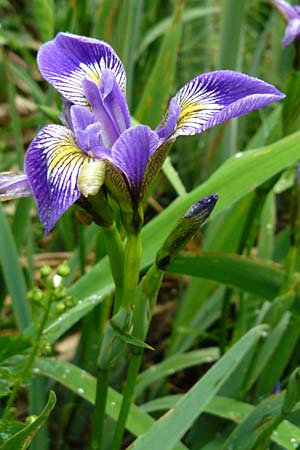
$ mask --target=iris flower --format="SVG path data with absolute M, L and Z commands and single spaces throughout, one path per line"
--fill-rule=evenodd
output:
M 197 76 L 182 87 L 170 101 L 167 113 L 155 130 L 145 125 L 132 126 L 125 96 L 126 86 L 126 75 L 122 63 L 114 51 L 107 43 L 94 39 L 60 32 L 55 39 L 42 45 L 38 53 L 37 62 L 42 75 L 63 96 L 63 125 L 47 125 L 36 135 L 27 152 L 25 162 L 25 171 L 30 189 L 36 201 L 39 216 L 48 234 L 62 214 L 82 196 L 87 197 L 97 195 L 102 185 L 117 199 L 124 211 L 140 207 L 145 191 L 161 167 L 174 140 L 179 136 L 199 134 L 207 129 L 233 118 L 247 113 L 284 97 L 275 87 L 258 79 L 230 71 L 217 71 Z
M 280 13 L 284 18 L 288 24 L 285 31 L 285 35 L 282 42 L 282 46 L 285 47 L 294 41 L 299 41 L 300 37 L 300 6 L 293 6 L 284 0 L 272 0 L 273 5 L 277 8 Z

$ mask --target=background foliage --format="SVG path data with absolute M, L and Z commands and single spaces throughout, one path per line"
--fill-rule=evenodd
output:
M 284 23 L 268 1 L 262 0 L 81 0 L 51 0 L 11 1 L 1 0 L 0 141 L 0 171 L 23 169 L 24 152 L 37 131 L 46 123 L 59 122 L 60 101 L 53 89 L 43 81 L 37 69 L 35 55 L 41 44 L 61 30 L 100 38 L 110 43 L 124 62 L 128 76 L 127 97 L 134 119 L 155 127 L 161 119 L 171 95 L 198 73 L 219 69 L 238 70 L 274 84 L 288 94 L 285 101 L 185 140 L 178 139 L 160 177 L 145 203 L 146 225 L 143 231 L 143 269 L 148 267 L 177 218 L 194 202 L 206 194 L 218 192 L 220 199 L 209 223 L 167 270 L 147 341 L 156 351 L 146 350 L 143 365 L 135 390 L 135 404 L 130 411 L 124 448 L 134 440 L 133 449 L 279 449 L 300 449 L 300 416 L 298 407 L 299 325 L 299 180 L 295 182 L 295 168 L 300 156 L 299 108 L 297 96 L 299 82 L 293 67 L 293 48 L 281 49 Z M 89 438 L 91 410 L 95 388 L 94 376 L 99 336 L 109 312 L 113 287 L 100 230 L 94 225 L 87 227 L 74 220 L 74 207 L 66 213 L 49 237 L 45 238 L 31 198 L 7 203 L 0 209 L 0 309 L 0 392 L 2 408 L 24 362 L 33 332 L 32 305 L 25 292 L 40 284 L 39 268 L 45 264 L 51 265 L 54 275 L 58 265 L 67 259 L 71 269 L 65 284 L 77 303 L 59 315 L 53 313 L 43 333 L 44 346 L 17 399 L 17 420 L 9 427 L 0 421 L 0 449 L 27 448 L 29 440 L 45 421 L 53 408 L 54 394 L 48 398 L 48 389 L 55 390 L 59 401 L 47 423 L 31 442 L 31 449 L 85 449 Z M 113 424 L 121 403 L 120 389 L 126 368 L 125 359 L 113 372 L 107 405 L 105 447 L 109 450 Z M 34 425 L 20 423 L 29 414 L 40 414 Z M 176 414 L 157 419 L 176 404 Z

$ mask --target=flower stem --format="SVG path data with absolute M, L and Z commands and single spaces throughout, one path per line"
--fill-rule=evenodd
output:
M 121 445 L 124 432 L 129 411 L 133 397 L 134 390 L 142 358 L 143 351 L 141 348 L 133 347 L 132 345 L 132 353 L 129 365 L 127 378 L 123 395 L 123 399 L 117 423 L 114 436 L 112 445 L 111 450 L 119 450 Z
M 133 305 L 134 301 L 135 291 L 138 284 L 140 267 L 141 255 L 141 238 L 139 234 L 128 233 L 126 247 L 125 251 L 124 268 L 123 291 L 123 306 L 127 308 Z
M 124 259 L 124 249 L 122 241 L 120 235 L 116 226 L 115 222 L 109 227 L 103 228 L 106 250 L 109 258 L 111 270 L 115 285 L 115 295 L 114 310 L 114 314 L 119 310 L 122 301 L 123 285 Z
M 109 384 L 109 369 L 100 369 L 98 366 L 96 376 L 97 382 L 96 393 L 95 406 L 93 420 L 93 424 L 91 444 L 91 450 L 102 450 L 102 445 L 104 426 L 105 415 L 107 395 Z
M 32 367 L 34 363 L 36 357 L 39 351 L 40 344 L 40 340 L 48 318 L 50 312 L 52 301 L 51 295 L 48 299 L 46 308 L 43 316 L 38 326 L 36 335 L 31 352 L 22 370 L 18 379 L 13 388 L 9 398 L 7 402 L 3 416 L 4 420 L 9 418 L 10 414 L 10 410 L 13 405 L 16 398 L 19 390 L 27 374 Z

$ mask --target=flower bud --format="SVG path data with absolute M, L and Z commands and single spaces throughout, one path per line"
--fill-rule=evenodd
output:
M 210 215 L 218 199 L 218 194 L 213 194 L 205 197 L 193 205 L 191 207 L 178 221 L 158 252 L 156 258 L 157 267 L 163 270 L 167 267 L 171 260 L 185 245 L 194 236 L 198 229 Z
M 61 301 L 57 303 L 55 309 L 58 314 L 63 313 L 65 311 L 66 307 L 65 303 L 62 301 Z
M 27 293 L 28 297 L 28 298 L 34 302 L 39 303 L 41 303 L 43 299 L 43 293 L 39 288 L 35 287 Z
M 41 278 L 46 278 L 50 275 L 52 271 L 50 266 L 48 265 L 43 265 L 40 269 L 40 274 Z
M 67 308 L 69 308 L 73 307 L 76 303 L 77 301 L 75 297 L 71 296 L 67 296 L 64 300 L 64 304 L 65 304 Z
M 62 277 L 67 277 L 70 273 L 71 270 L 69 266 L 65 261 L 64 263 L 60 264 L 57 268 L 57 274 Z

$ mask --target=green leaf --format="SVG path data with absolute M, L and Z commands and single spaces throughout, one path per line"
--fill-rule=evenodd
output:
M 269 442 L 271 438 L 271 434 L 276 427 L 283 421 L 284 417 L 281 413 L 284 399 L 284 394 L 281 395 L 268 397 L 253 410 L 241 423 L 233 432 L 226 441 L 221 450 L 249 450 L 264 449 L 269 447 Z M 294 438 L 294 444 L 299 444 L 298 440 Z
M 26 426 L 13 436 L 6 441 L 0 448 L 2 450 L 26 450 L 30 444 L 32 440 L 35 435 L 39 430 L 46 422 L 49 416 L 55 405 L 56 401 L 56 397 L 54 392 L 50 390 L 49 399 L 47 404 L 42 412 L 33 422 Z
M 224 383 L 230 376 L 240 362 L 257 343 L 261 335 L 264 328 L 260 326 L 252 329 L 229 350 L 176 404 L 175 407 L 151 426 L 148 432 L 137 439 L 132 445 L 132 450 L 149 450 L 154 448 L 157 450 L 167 450 L 172 449 L 174 445 L 184 434 L 189 428 L 193 422 L 201 413 L 209 402 L 214 396 Z
M 6 442 L 7 440 L 20 431 L 24 427 L 24 423 L 17 421 L 8 422 L 0 419 L 0 446 Z
M 47 41 L 53 38 L 54 34 L 55 24 L 55 7 L 54 0 L 33 0 L 32 4 L 32 8 L 35 18 L 35 22 L 37 26 L 39 33 L 43 41 Z
M 91 403 L 94 403 L 96 391 L 96 379 L 92 375 L 70 363 L 52 358 L 39 358 L 35 365 L 34 372 L 41 375 L 45 375 L 59 382 L 63 385 Z M 137 436 L 145 433 L 154 422 L 153 418 L 142 411 L 136 405 L 132 404 L 130 410 L 127 422 L 126 427 L 130 432 Z M 109 387 L 106 408 L 106 413 L 115 420 L 117 420 L 122 401 L 122 395 L 113 389 Z M 183 450 L 187 448 L 184 445 L 179 443 L 176 447 L 176 450 Z
M 165 110 L 172 86 L 174 78 L 176 62 L 181 34 L 182 19 L 181 17 L 184 0 L 179 0 L 176 4 L 172 22 L 163 40 L 156 60 L 153 68 L 149 76 L 148 81 L 143 91 L 142 97 L 138 105 L 134 115 L 139 121 L 153 127 L 158 125 Z
M 198 255 L 178 255 L 169 265 L 166 270 L 168 272 L 206 278 L 223 283 L 229 286 L 236 287 L 246 291 L 268 299 L 272 299 L 278 294 L 284 279 L 284 273 L 279 265 L 265 261 L 238 255 L 218 252 L 202 252 Z
M 137 397 L 152 383 L 168 375 L 172 375 L 178 371 L 201 364 L 214 362 L 219 356 L 219 349 L 214 347 L 202 350 L 197 350 L 182 354 L 174 355 L 166 359 L 160 363 L 152 366 L 139 375 L 137 381 L 135 388 L 135 397 Z
M 209 403 L 205 408 L 206 413 L 238 423 L 242 422 L 247 416 L 255 410 L 255 406 L 226 397 L 216 396 Z M 294 450 L 295 448 L 294 442 L 300 442 L 300 429 L 292 423 L 286 420 L 280 424 L 276 430 L 271 436 L 272 441 L 289 450 Z M 182 396 L 183 395 L 170 395 L 148 402 L 141 406 L 142 410 L 149 413 L 166 410 L 173 408 Z
M 18 256 L 17 250 L 10 227 L 1 204 L 0 205 L 0 228 L 1 232 L 0 247 L 0 260 L 4 277 L 7 287 L 12 299 L 12 304 L 18 327 L 22 332 L 30 323 L 30 313 L 28 305 L 26 284 Z
M 166 33 L 172 22 L 172 17 L 167 17 L 169 18 L 164 19 L 158 23 L 153 26 L 145 35 L 139 46 L 135 56 L 136 60 L 142 55 L 149 45 L 151 45 L 155 40 L 161 36 Z M 204 7 L 203 6 L 183 10 L 182 21 L 184 24 L 194 20 L 197 20 L 206 16 L 214 15 L 219 12 L 219 7 Z

